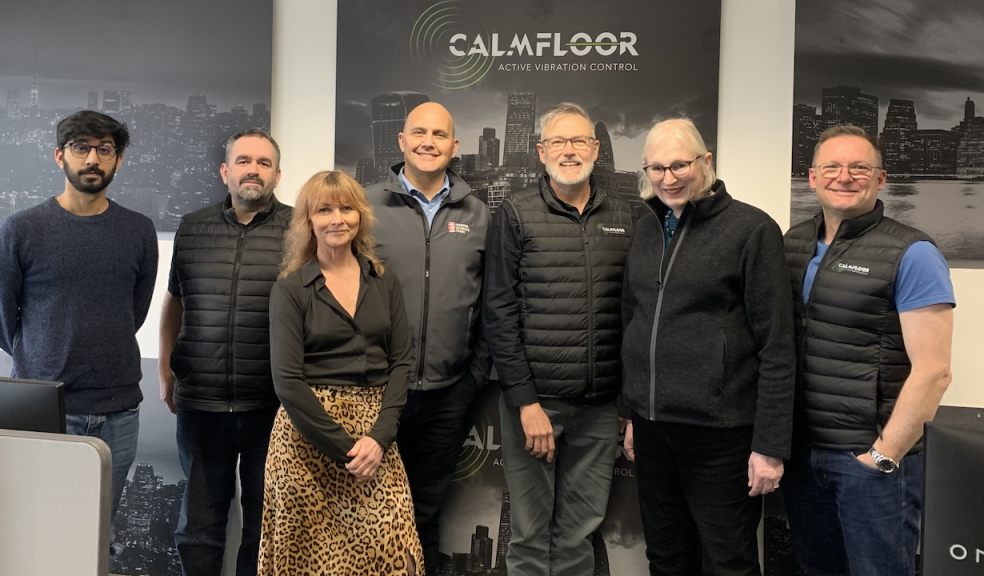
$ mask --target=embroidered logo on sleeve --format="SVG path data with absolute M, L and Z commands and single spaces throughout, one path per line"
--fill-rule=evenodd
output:
M 469 226 L 466 224 L 454 222 L 448 222 L 448 232 L 454 234 L 454 233 L 463 234 L 469 234 L 470 230 Z

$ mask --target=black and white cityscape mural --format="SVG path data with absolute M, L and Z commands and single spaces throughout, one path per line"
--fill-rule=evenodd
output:
M 826 128 L 843 122 L 859 125 L 880 142 L 888 182 L 880 196 L 890 217 L 923 230 L 935 239 L 953 268 L 984 268 L 984 34 L 984 5 L 974 0 L 948 0 L 943 4 L 929 0 L 875 0 L 864 2 L 833 0 L 822 2 L 799 1 L 796 6 L 791 223 L 810 217 L 818 209 L 807 176 L 818 134 Z
M 123 2 L 116 0 L 36 0 L 4 4 L 0 21 L 0 220 L 62 192 L 65 178 L 53 160 L 57 120 L 79 110 L 93 108 L 128 124 L 132 142 L 108 192 L 110 198 L 153 219 L 162 240 L 170 240 L 181 216 L 222 199 L 227 191 L 218 174 L 226 138 L 250 126 L 269 129 L 272 50 L 272 3 L 267 0 L 174 0 L 167 2 Z M 174 418 L 158 399 L 157 359 L 143 358 L 143 399 L 138 451 L 116 519 L 118 554 L 112 557 L 110 572 L 121 575 L 174 576 L 181 574 L 172 537 L 185 484 L 177 459 Z M 0 351 L 0 374 L 11 374 L 11 358 Z M 144 356 L 156 353 L 156 349 L 143 349 Z
M 181 216 L 223 198 L 226 189 L 218 175 L 226 137 L 251 126 L 269 129 L 272 46 L 272 4 L 263 0 L 124 2 L 108 0 L 36 0 L 4 4 L 0 28 L 0 219 L 62 192 L 64 176 L 53 161 L 56 123 L 62 118 L 83 108 L 104 112 L 128 124 L 132 140 L 108 194 L 112 199 L 151 218 L 161 232 L 174 232 Z

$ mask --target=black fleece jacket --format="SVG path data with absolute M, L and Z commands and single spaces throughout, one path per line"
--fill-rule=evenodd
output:
M 752 450 L 768 456 L 788 458 L 792 427 L 795 363 L 791 293 L 782 250 L 782 234 L 777 224 L 761 210 L 733 199 L 721 181 L 716 181 L 710 195 L 686 205 L 670 245 L 664 241 L 663 218 L 668 208 L 654 197 L 647 203 L 652 212 L 638 219 L 627 261 L 622 303 L 624 332 L 622 342 L 623 381 L 621 410 L 654 421 L 700 425 L 715 428 L 754 426 Z

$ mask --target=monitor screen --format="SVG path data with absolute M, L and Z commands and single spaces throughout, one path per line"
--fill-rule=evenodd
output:
M 0 377 L 0 429 L 40 432 L 65 433 L 66 429 L 65 416 L 64 383 L 13 378 Z

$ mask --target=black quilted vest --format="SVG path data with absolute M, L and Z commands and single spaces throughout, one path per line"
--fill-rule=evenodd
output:
M 807 266 L 815 253 L 818 231 L 824 226 L 822 215 L 794 226 L 785 235 L 785 251 L 793 289 L 797 324 L 798 362 L 796 441 L 819 448 L 861 450 L 871 446 L 890 416 L 911 367 L 903 342 L 899 316 L 894 303 L 895 279 L 901 259 L 908 247 L 916 241 L 930 240 L 924 233 L 883 216 L 884 205 L 878 200 L 874 211 L 842 223 L 817 272 L 808 303 L 802 301 L 802 285 Z
M 621 383 L 620 351 L 621 343 L 621 321 L 620 302 L 623 271 L 632 232 L 632 216 L 628 204 L 596 188 L 592 179 L 593 199 L 580 217 L 573 209 L 559 202 L 544 177 L 538 185 L 512 194 L 506 199 L 515 209 L 521 231 L 523 246 L 521 265 L 521 322 L 526 353 L 538 396 L 596 403 L 610 401 L 618 395 Z

